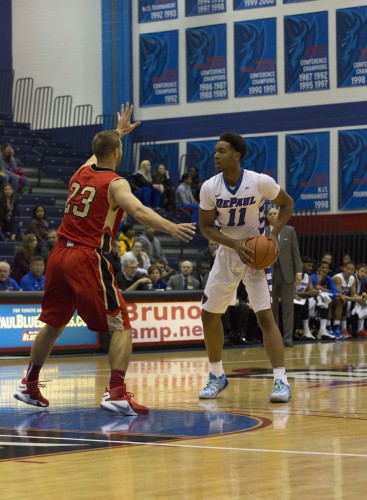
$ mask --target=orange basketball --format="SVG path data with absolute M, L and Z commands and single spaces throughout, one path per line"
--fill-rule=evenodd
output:
M 258 270 L 262 270 L 266 268 L 271 266 L 274 261 L 276 257 L 276 247 L 273 241 L 269 238 L 265 236 L 262 235 L 254 237 L 248 239 L 245 244 L 246 247 L 254 251 L 255 252 L 251 256 L 253 260 L 253 264 L 247 264 L 252 268 Z

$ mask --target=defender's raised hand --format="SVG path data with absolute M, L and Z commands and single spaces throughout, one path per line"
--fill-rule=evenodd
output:
M 121 107 L 121 113 L 117 113 L 118 122 L 117 125 L 116 130 L 121 138 L 129 133 L 142 123 L 139 121 L 132 123 L 130 122 L 133 111 L 133 105 L 129 105 L 129 103 L 126 103 L 126 106 L 122 104 Z

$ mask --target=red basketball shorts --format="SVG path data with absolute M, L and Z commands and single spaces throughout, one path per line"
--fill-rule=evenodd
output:
M 117 331 L 131 328 L 125 303 L 114 277 L 112 266 L 107 259 L 102 256 L 101 251 L 82 246 L 65 246 L 64 242 L 59 242 L 54 248 L 48 258 L 45 289 L 40 320 L 56 328 L 60 328 L 68 323 L 77 309 L 78 313 L 92 331 Z

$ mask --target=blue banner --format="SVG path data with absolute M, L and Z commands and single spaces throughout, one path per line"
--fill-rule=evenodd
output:
M 140 35 L 140 106 L 168 105 L 179 103 L 178 82 L 178 30 L 162 32 Z
M 138 9 L 138 17 L 139 23 L 153 22 L 158 21 L 164 21 L 172 19 L 176 19 L 178 16 L 177 0 L 139 0 Z
M 245 138 L 248 148 L 248 155 L 241 161 L 241 166 L 247 170 L 253 171 L 266 174 L 277 180 L 278 176 L 278 136 L 261 136 L 259 137 L 247 137 Z
M 234 24 L 235 67 L 235 97 L 277 94 L 276 61 L 276 19 L 272 18 L 259 20 L 239 22 Z
M 365 86 L 367 82 L 367 6 L 354 8 L 337 10 L 336 15 L 337 39 L 337 77 L 338 87 Z
M 360 130 L 339 131 L 339 190 L 338 209 L 341 210 L 367 209 L 367 203 L 367 128 Z
M 225 24 L 216 25 L 197 28 L 187 29 L 186 34 L 187 98 L 187 102 L 208 101 L 222 99 L 227 99 L 228 95 L 227 90 L 226 28 Z
M 218 173 L 214 165 L 214 150 L 217 140 L 207 140 L 203 141 L 197 141 L 187 142 L 187 158 L 186 162 L 189 170 L 191 166 L 197 167 L 199 171 L 199 178 L 204 181 L 208 179 L 214 175 Z
M 328 12 L 319 12 L 292 16 L 286 16 L 284 20 L 285 54 L 285 84 L 286 92 L 300 92 L 320 90 L 324 90 L 329 88 L 328 34 Z
M 168 144 L 155 144 L 140 146 L 140 161 L 145 160 L 149 160 L 152 166 L 152 173 L 155 173 L 159 164 L 163 163 L 168 171 L 173 184 L 177 185 L 179 181 L 179 150 L 178 143 L 170 143 Z
M 1 305 L 0 330 L 0 348 L 30 348 L 38 333 L 44 325 L 38 318 L 41 312 L 41 306 L 34 304 L 9 304 Z M 63 333 L 56 342 L 55 346 L 97 346 L 97 333 L 89 330 L 83 320 L 75 312 L 74 316 L 66 327 Z
M 264 137 L 255 137 L 245 138 L 248 148 L 248 153 L 241 163 L 242 168 L 260 173 L 264 173 L 273 177 L 276 181 L 277 179 L 278 136 L 266 136 Z M 214 151 L 217 140 L 207 140 L 203 141 L 195 141 L 187 142 L 187 162 L 188 168 L 195 165 L 199 171 L 199 176 L 201 180 L 206 180 L 218 173 L 214 165 Z
M 226 0 L 186 0 L 185 9 L 185 13 L 187 17 L 194 16 L 217 13 L 226 12 Z
M 240 10 L 256 8 L 267 7 L 275 6 L 276 4 L 276 0 L 233 0 L 233 10 Z
M 285 4 L 292 3 L 297 3 L 309 1 L 315 1 L 313 0 L 283 0 L 284 5 Z
M 330 194 L 329 190 L 330 176 L 330 139 L 329 132 L 319 132 L 317 133 L 292 134 L 286 135 L 286 190 L 292 197 L 295 203 L 295 210 L 307 210 L 326 211 L 330 211 Z

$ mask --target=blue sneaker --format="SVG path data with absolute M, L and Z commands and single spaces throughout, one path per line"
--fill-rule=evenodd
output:
M 273 389 L 269 399 L 270 402 L 275 403 L 286 403 L 290 401 L 291 399 L 291 389 L 289 385 L 284 383 L 281 379 L 276 379 L 274 382 Z
M 214 399 L 222 391 L 228 386 L 228 381 L 224 373 L 221 377 L 214 377 L 216 376 L 210 372 L 209 376 L 209 380 L 203 390 L 199 394 L 199 399 Z
M 336 327 L 336 328 L 332 330 L 332 333 L 336 339 L 343 339 L 345 338 L 341 330 L 339 329 L 341 328 Z

